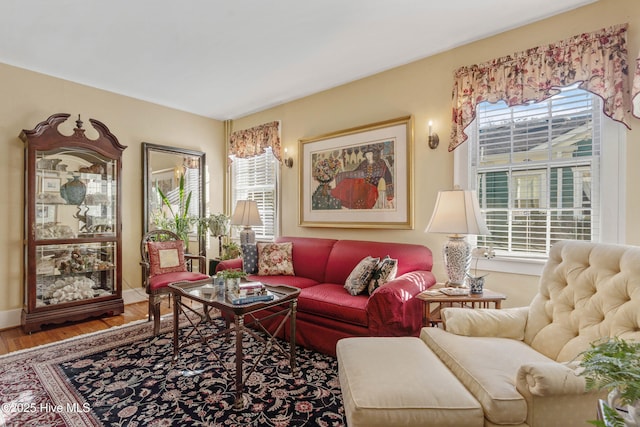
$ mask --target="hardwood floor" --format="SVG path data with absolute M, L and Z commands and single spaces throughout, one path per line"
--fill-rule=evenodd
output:
M 111 327 L 125 324 L 136 320 L 147 319 L 147 301 L 135 303 L 126 305 L 124 313 L 120 315 L 108 317 L 102 317 L 90 319 L 79 322 L 73 322 L 57 325 L 44 325 L 41 331 L 34 332 L 30 334 L 23 332 L 20 327 L 13 328 L 0 331 L 0 355 L 15 351 L 61 340 L 83 334 L 107 329 Z M 166 300 L 161 303 L 161 313 L 162 315 L 172 312 L 172 307 L 169 306 Z

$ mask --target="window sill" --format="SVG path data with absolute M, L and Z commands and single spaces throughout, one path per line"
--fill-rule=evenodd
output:
M 543 258 L 538 259 L 511 257 L 505 257 L 495 256 L 497 257 L 490 260 L 482 259 L 477 262 L 477 270 L 492 272 L 499 272 L 524 275 L 540 276 L 547 260 Z M 471 271 L 476 270 L 476 264 L 475 260 L 472 260 Z

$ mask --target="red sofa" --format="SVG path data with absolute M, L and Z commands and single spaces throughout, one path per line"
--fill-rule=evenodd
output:
M 284 284 L 300 288 L 296 325 L 296 343 L 302 346 L 335 356 L 337 340 L 353 336 L 418 336 L 422 325 L 422 302 L 414 296 L 434 285 L 436 280 L 432 273 L 432 252 L 423 245 L 298 237 L 280 237 L 275 242 L 292 242 L 292 259 L 295 276 L 265 276 L 251 275 L 247 278 L 269 284 Z M 367 255 L 383 258 L 388 255 L 398 261 L 397 277 L 375 290 L 372 295 L 367 294 L 351 296 L 343 286 L 352 269 Z M 242 259 L 222 261 L 216 268 L 216 272 L 225 269 L 242 267 Z M 284 337 L 288 339 L 290 331 L 285 328 Z

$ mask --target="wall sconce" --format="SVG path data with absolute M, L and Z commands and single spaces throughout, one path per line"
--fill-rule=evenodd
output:
M 292 157 L 288 156 L 288 150 L 286 147 L 284 150 L 284 155 L 283 162 L 288 168 L 292 168 L 293 164 L 293 160 Z
M 428 144 L 431 149 L 434 149 L 438 147 L 439 143 L 439 139 L 438 135 L 434 132 L 432 132 L 432 121 L 428 121 Z
M 180 178 L 184 176 L 185 172 L 185 166 L 183 165 L 178 165 L 174 167 L 174 175 L 176 182 L 179 182 Z

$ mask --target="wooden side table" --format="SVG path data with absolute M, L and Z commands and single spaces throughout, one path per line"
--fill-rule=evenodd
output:
M 419 294 L 415 297 L 423 301 L 423 326 L 436 326 L 443 321 L 440 314 L 441 309 L 445 307 L 462 307 L 474 309 L 477 308 L 490 308 L 493 303 L 493 308 L 500 309 L 502 301 L 506 299 L 505 295 L 490 290 L 485 288 L 483 294 L 471 294 L 456 296 L 451 296 L 440 293 L 437 295 L 430 295 L 428 291 L 434 291 L 439 288 L 437 286 Z

